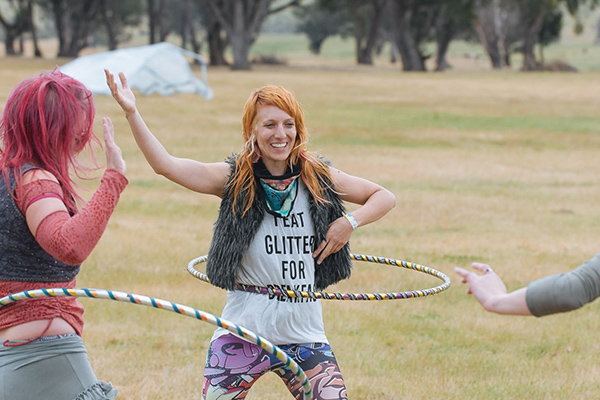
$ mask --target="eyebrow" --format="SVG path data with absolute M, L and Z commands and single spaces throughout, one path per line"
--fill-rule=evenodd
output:
M 263 121 L 261 122 L 264 123 L 272 122 L 276 122 L 279 120 L 271 118 Z M 285 122 L 295 122 L 295 119 L 293 118 L 286 118 L 282 121 Z

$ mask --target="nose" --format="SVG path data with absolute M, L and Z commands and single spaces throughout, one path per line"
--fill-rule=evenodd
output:
M 283 124 L 279 124 L 277 125 L 276 136 L 278 137 L 285 136 L 285 130 Z

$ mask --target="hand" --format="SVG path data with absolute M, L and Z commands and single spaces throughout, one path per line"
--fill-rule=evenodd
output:
M 313 254 L 314 259 L 318 257 L 317 264 L 321 264 L 326 257 L 341 250 L 349 240 L 352 233 L 353 229 L 346 217 L 340 217 L 331 223 L 327 232 L 325 240 L 317 247 Z
M 105 145 L 105 150 L 107 165 L 107 169 L 115 169 L 125 175 L 126 171 L 126 164 L 122 157 L 122 152 L 118 145 L 115 143 L 114 136 L 114 128 L 112 122 L 110 118 L 104 117 L 106 118 L 102 118 L 103 124 L 104 137 Z
M 125 113 L 127 117 L 136 113 L 136 101 L 135 96 L 131 90 L 128 86 L 126 76 L 120 71 L 119 76 L 122 88 L 120 88 L 115 81 L 113 74 L 106 69 L 104 69 L 106 77 L 107 84 L 111 91 L 113 97 L 121 107 Z
M 507 295 L 507 288 L 502 280 L 492 269 L 489 265 L 481 263 L 473 262 L 472 268 L 483 273 L 482 275 L 478 274 L 474 272 L 470 272 L 462 268 L 456 267 L 455 272 L 463 278 L 461 282 L 470 285 L 466 294 L 472 294 L 487 311 L 497 311 L 495 308 L 497 303 L 501 300 L 501 298 Z

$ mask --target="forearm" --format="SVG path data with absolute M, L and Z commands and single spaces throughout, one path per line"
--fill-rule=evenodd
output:
M 526 296 L 527 288 L 522 288 L 505 294 L 490 296 L 489 298 L 481 300 L 482 306 L 488 311 L 500 314 L 517 315 L 532 315 L 526 303 Z
M 79 265 L 86 259 L 99 241 L 118 202 L 121 193 L 127 184 L 127 178 L 115 170 L 106 170 L 100 185 L 88 203 L 78 213 L 71 217 L 65 212 L 58 212 L 48 215 L 40 224 L 36 232 L 36 239 L 42 248 L 52 256 L 70 265 Z
M 158 175 L 167 175 L 174 158 L 172 157 L 160 142 L 153 134 L 147 126 L 137 109 L 135 111 L 125 115 L 129 124 L 135 140 L 138 146 L 149 164 Z
M 549 276 L 530 283 L 527 289 L 527 305 L 533 315 L 539 317 L 552 314 L 571 311 L 579 308 L 600 296 L 600 254 L 597 254 L 591 259 L 575 269 L 565 274 L 558 274 Z
M 374 193 L 373 193 L 363 205 L 352 212 L 352 216 L 356 219 L 360 227 L 376 221 L 386 215 L 389 211 L 395 207 L 395 196 L 389 191 L 383 188 L 382 188 Z

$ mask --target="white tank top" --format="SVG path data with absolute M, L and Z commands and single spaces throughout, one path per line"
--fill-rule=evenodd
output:
M 314 273 L 315 261 L 312 256 L 315 246 L 314 226 L 309 214 L 308 190 L 299 179 L 297 197 L 288 218 L 280 218 L 266 212 L 262 223 L 243 258 L 238 278 L 239 282 L 252 285 L 277 287 L 284 290 L 291 289 L 306 291 L 314 291 Z M 221 317 L 249 330 L 277 345 L 284 344 L 313 343 L 328 343 L 324 330 L 320 300 L 303 298 L 295 299 L 238 291 L 228 291 L 226 304 Z M 229 331 L 218 327 L 213 336 L 213 340 Z

